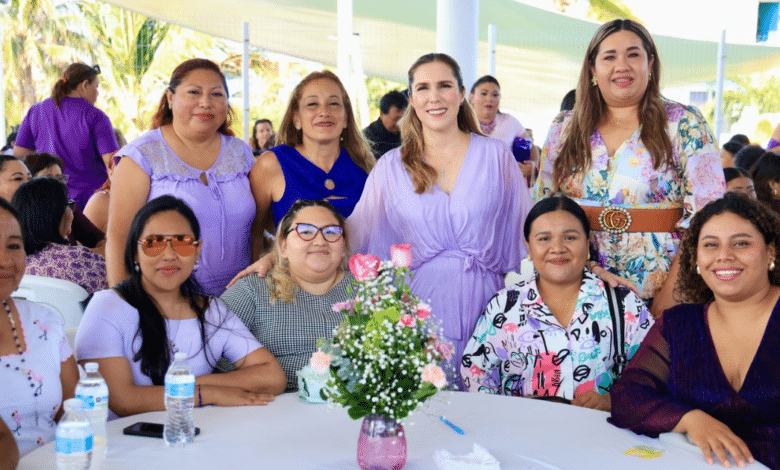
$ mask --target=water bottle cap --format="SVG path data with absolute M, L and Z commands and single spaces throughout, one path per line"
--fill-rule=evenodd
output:
M 187 358 L 188 357 L 186 352 L 184 352 L 178 351 L 180 352 L 176 352 L 174 357 L 176 361 L 186 360 Z
M 71 398 L 64 401 L 64 407 L 66 411 L 75 410 L 81 410 L 83 406 L 83 403 L 81 399 L 77 398 Z
M 97 363 L 93 362 L 89 362 L 84 365 L 85 372 L 94 372 L 98 371 L 99 366 Z

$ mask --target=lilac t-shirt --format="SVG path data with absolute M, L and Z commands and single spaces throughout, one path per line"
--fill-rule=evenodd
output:
M 125 357 L 130 364 L 135 385 L 144 386 L 153 385 L 150 377 L 142 373 L 140 361 L 132 359 L 140 349 L 141 339 L 138 334 L 139 312 L 129 304 L 112 288 L 95 294 L 85 310 L 75 340 L 75 347 L 79 361 L 117 357 Z M 229 362 L 234 363 L 262 346 L 239 319 L 229 310 L 221 300 L 213 298 L 209 307 L 205 313 L 206 344 L 204 348 L 200 338 L 198 319 L 166 320 L 167 335 L 174 352 L 182 351 L 188 353 L 188 363 L 195 377 L 212 373 L 220 357 L 224 356 Z
M 65 162 L 64 174 L 69 176 L 68 186 L 70 198 L 74 199 L 82 210 L 89 198 L 107 179 L 107 171 L 101 156 L 119 149 L 109 117 L 105 113 L 82 98 L 65 97 L 58 109 L 51 98 L 33 105 L 21 123 L 15 143 L 16 146 L 57 155 Z
M 172 195 L 185 201 L 194 212 L 199 222 L 203 244 L 195 276 L 205 292 L 211 295 L 222 295 L 229 281 L 241 270 L 251 263 L 251 244 L 250 229 L 257 210 L 250 188 L 248 175 L 254 161 L 251 149 L 245 142 L 233 137 L 222 135 L 220 153 L 213 166 L 204 172 L 185 164 L 167 144 L 159 128 L 148 132 L 121 149 L 116 155 L 130 157 L 150 176 L 151 186 L 147 201 L 165 194 Z M 201 179 L 201 174 L 206 174 L 207 186 Z

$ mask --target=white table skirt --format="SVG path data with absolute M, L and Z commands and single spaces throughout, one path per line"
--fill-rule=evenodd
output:
M 456 455 L 470 453 L 474 443 L 480 444 L 499 460 L 502 470 L 553 469 L 659 469 L 712 470 L 699 453 L 617 428 L 606 422 L 608 413 L 567 405 L 528 399 L 459 392 L 444 392 L 433 397 L 405 423 L 408 448 L 407 470 L 435 470 L 433 451 L 444 449 Z M 202 430 L 192 444 L 184 448 L 167 448 L 160 439 L 122 435 L 122 428 L 139 421 L 164 422 L 164 412 L 147 413 L 108 422 L 109 446 L 104 470 L 232 469 L 249 468 L 281 470 L 325 470 L 340 469 L 357 470 L 356 451 L 360 422 L 349 419 L 346 410 L 301 402 L 295 394 L 284 394 L 267 406 L 223 408 L 208 407 L 195 410 L 195 425 Z M 54 469 L 54 444 L 50 443 L 23 458 L 18 469 Z M 650 460 L 624 455 L 623 452 L 638 445 L 647 445 L 663 451 L 663 456 Z M 444 415 L 466 432 L 460 435 L 439 421 L 439 415 Z M 747 468 L 766 468 L 758 463 Z

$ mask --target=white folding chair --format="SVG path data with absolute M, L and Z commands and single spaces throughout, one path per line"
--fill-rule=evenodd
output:
M 87 291 L 79 285 L 70 281 L 49 277 L 25 274 L 22 278 L 18 289 L 13 293 L 11 297 L 24 299 L 48 306 L 61 314 L 64 320 L 65 329 L 77 329 L 83 314 L 82 302 L 88 297 Z

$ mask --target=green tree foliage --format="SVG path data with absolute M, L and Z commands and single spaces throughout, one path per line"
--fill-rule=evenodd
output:
M 749 77 L 731 77 L 727 80 L 738 85 L 738 89 L 725 90 L 723 94 L 723 112 L 726 128 L 739 121 L 745 108 L 749 106 L 755 106 L 759 114 L 780 112 L 780 78 L 773 76 L 767 77 L 757 77 L 753 79 Z M 701 108 L 712 127 L 714 124 L 714 98 Z

